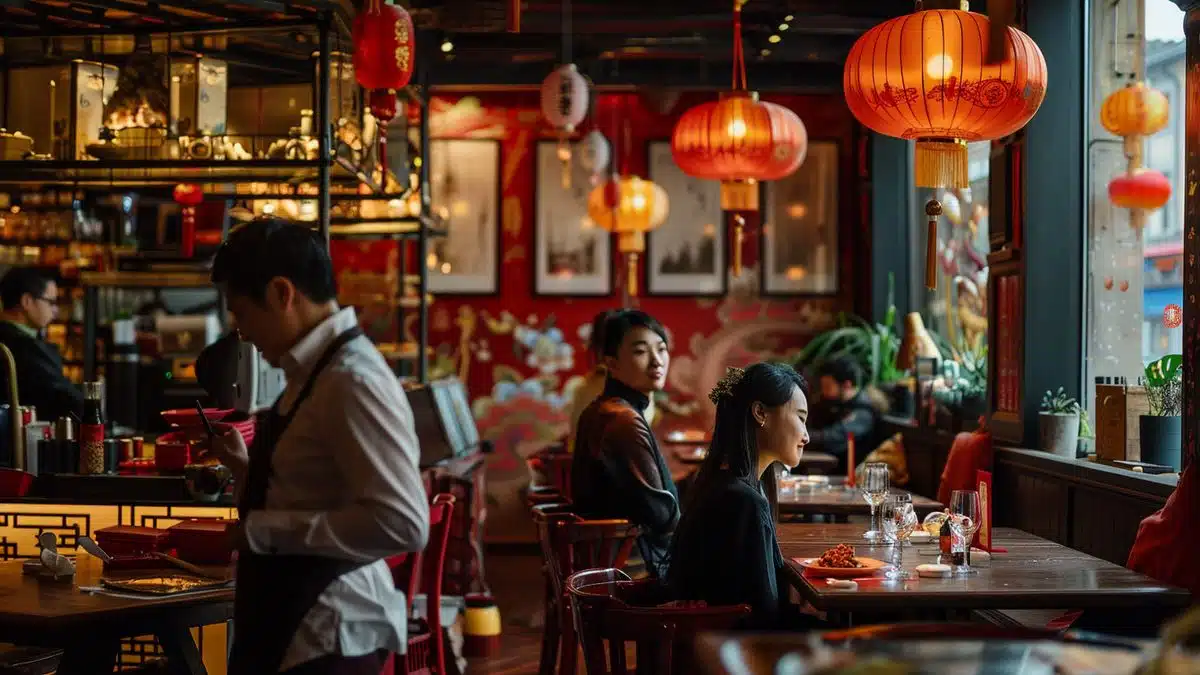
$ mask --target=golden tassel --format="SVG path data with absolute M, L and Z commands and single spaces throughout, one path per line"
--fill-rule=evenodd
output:
M 638 294 L 638 283 L 637 279 L 638 263 L 638 252 L 631 252 L 627 254 L 627 275 L 626 286 L 631 297 L 636 297 Z
M 561 162 L 562 174 L 562 188 L 566 190 L 571 188 L 572 179 L 571 172 L 571 163 L 572 155 L 571 150 L 564 136 L 560 138 L 559 145 L 557 151 L 557 155 Z
M 945 139 L 943 140 L 921 140 L 916 142 L 915 157 L 915 186 L 923 188 L 969 188 L 968 155 L 966 142 L 959 139 Z
M 925 285 L 930 290 L 935 290 L 937 286 L 937 254 L 938 232 L 937 227 L 938 219 L 942 214 L 942 206 L 936 199 L 932 199 L 925 205 L 925 211 L 928 218 L 927 244 L 925 278 Z
M 734 223 L 733 265 L 733 277 L 740 277 L 742 269 L 742 252 L 744 237 L 743 228 L 745 224 L 745 220 L 743 216 L 739 214 L 735 214 L 733 219 Z

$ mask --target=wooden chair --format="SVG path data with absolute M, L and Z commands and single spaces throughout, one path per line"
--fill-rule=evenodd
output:
M 580 635 L 588 675 L 624 675 L 629 672 L 626 649 L 628 643 L 634 644 L 636 672 L 666 675 L 698 672 L 692 653 L 691 641 L 699 632 L 729 630 L 751 613 L 750 605 L 708 606 L 701 603 L 661 604 L 665 597 L 659 582 L 653 578 L 635 581 L 617 568 L 576 573 L 567 579 L 567 587 L 576 627 Z
M 418 674 L 443 675 L 447 674 L 444 635 L 440 621 L 443 575 L 455 500 L 454 496 L 442 493 L 435 496 L 430 507 L 430 528 L 428 541 L 424 551 L 396 556 L 388 559 L 396 586 L 405 590 L 408 604 L 407 611 L 410 618 L 407 651 L 405 655 L 389 657 L 382 675 Z M 426 618 L 416 618 L 413 611 L 414 597 L 421 591 L 426 595 Z
M 566 591 L 566 579 L 581 569 L 624 567 L 640 530 L 626 520 L 585 520 L 574 514 L 569 504 L 549 504 L 533 508 L 545 564 L 546 582 L 545 617 L 538 675 L 553 675 L 558 660 L 560 675 L 575 675 L 577 662 L 577 636 Z
M 534 476 L 540 476 L 545 480 L 545 484 L 534 486 L 544 491 L 548 488 L 556 491 L 561 497 L 560 501 L 571 501 L 571 474 L 573 455 L 565 452 L 565 443 L 558 443 L 546 449 L 533 454 L 526 460 Z M 530 495 L 534 494 L 535 490 L 531 488 Z

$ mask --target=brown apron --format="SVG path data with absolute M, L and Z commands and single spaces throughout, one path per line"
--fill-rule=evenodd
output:
M 339 577 L 362 566 L 362 563 L 314 555 L 272 555 L 256 554 L 244 549 L 239 551 L 236 569 L 236 589 L 234 613 L 234 640 L 228 667 L 229 675 L 265 675 L 279 672 L 285 653 L 304 618 L 325 589 Z M 243 522 L 250 512 L 265 508 L 273 454 L 278 441 L 311 391 L 317 378 L 343 346 L 364 333 L 357 327 L 340 334 L 318 360 L 287 415 L 279 414 L 279 399 L 267 414 L 259 416 L 254 440 L 250 449 L 247 481 L 239 505 L 239 515 Z M 331 410 L 324 414 L 338 414 Z

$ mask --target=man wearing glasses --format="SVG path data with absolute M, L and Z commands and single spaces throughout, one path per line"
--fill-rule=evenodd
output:
M 16 365 L 18 391 L 21 405 L 35 406 L 39 419 L 53 420 L 73 412 L 77 417 L 82 414 L 84 399 L 82 392 L 64 376 L 62 358 L 56 347 L 42 339 L 41 334 L 58 314 L 58 290 L 55 281 L 32 268 L 13 267 L 0 280 L 0 342 L 12 352 Z M 7 369 L 0 366 L 0 382 L 7 383 Z

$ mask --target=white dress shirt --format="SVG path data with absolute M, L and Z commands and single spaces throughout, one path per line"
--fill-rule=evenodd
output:
M 418 468 L 419 448 L 409 401 L 386 360 L 366 337 L 349 341 L 323 370 L 275 447 L 265 509 L 250 512 L 243 526 L 250 549 L 257 554 L 320 555 L 368 564 L 337 579 L 326 589 L 304 619 L 279 668 L 283 671 L 326 654 L 357 656 L 384 649 L 403 654 L 407 639 L 406 595 L 396 588 L 384 557 L 425 548 L 429 518 L 428 498 Z M 337 336 L 359 324 L 353 308 L 344 308 L 317 326 L 285 355 L 281 363 L 288 381 L 280 403 L 280 414 L 288 415 L 317 361 Z

